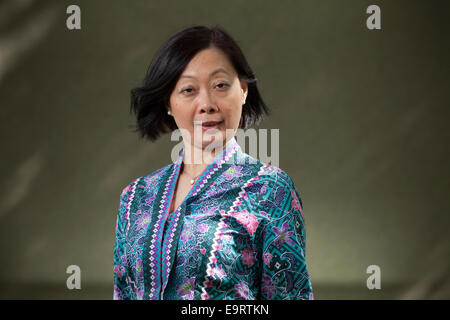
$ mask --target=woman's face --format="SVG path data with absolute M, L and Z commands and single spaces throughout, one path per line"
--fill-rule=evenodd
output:
M 189 63 L 181 75 L 170 97 L 170 104 L 169 108 L 179 129 L 181 129 L 184 142 L 203 149 L 213 141 L 215 146 L 218 142 L 223 146 L 234 134 L 238 128 L 240 122 L 243 105 L 247 95 L 247 83 L 239 80 L 238 75 L 225 53 L 214 47 L 199 51 Z M 232 130 L 232 136 L 226 136 L 228 130 Z

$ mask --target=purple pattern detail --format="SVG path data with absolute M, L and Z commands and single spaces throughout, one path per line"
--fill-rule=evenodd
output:
M 130 189 L 131 189 L 131 193 L 129 197 L 128 201 L 126 205 L 126 212 L 125 216 L 127 223 L 126 228 L 126 230 L 125 237 L 126 235 L 127 237 L 130 224 L 129 213 L 130 215 L 130 206 L 132 202 L 135 195 L 136 186 L 138 182 L 138 179 L 136 179 L 133 183 Z
M 149 296 L 150 299 L 159 299 L 163 293 L 166 286 L 171 269 L 170 254 L 172 249 L 172 245 L 175 232 L 177 228 L 181 212 L 181 205 L 176 209 L 174 219 L 169 219 L 170 207 L 179 174 L 180 174 L 181 164 L 184 157 L 184 150 L 183 150 L 174 165 L 173 171 L 165 187 L 160 204 L 160 208 L 152 237 L 150 249 L 150 265 L 152 284 Z M 239 147 L 234 138 L 227 147 L 219 153 L 198 179 L 188 194 L 185 199 L 195 195 L 205 186 L 209 179 L 232 155 Z M 163 240 L 163 234 L 165 222 L 169 222 L 167 233 Z
M 180 171 L 182 156 L 181 154 L 175 164 L 172 174 L 168 180 L 160 203 L 160 208 L 154 232 L 152 236 L 151 244 L 150 248 L 151 252 L 150 256 L 151 284 L 152 285 L 149 297 L 153 300 L 158 300 L 162 285 L 161 277 L 162 257 L 163 254 L 161 245 L 162 235 L 164 229 L 164 225 L 169 215 L 171 201 L 175 189 L 175 185 Z
M 228 146 L 217 155 L 211 163 L 200 176 L 188 194 L 185 199 L 196 195 L 206 184 L 210 178 L 240 147 L 234 138 Z M 165 268 L 163 268 L 162 282 L 163 292 L 167 284 L 172 265 L 170 261 L 170 255 L 173 241 L 181 213 L 181 204 L 176 211 L 176 215 L 171 224 L 166 237 L 163 243 L 163 261 Z M 178 159 L 177 163 L 181 163 L 184 153 L 183 151 Z M 181 166 L 176 166 L 175 169 L 177 177 Z M 175 188 L 174 184 L 173 188 Z

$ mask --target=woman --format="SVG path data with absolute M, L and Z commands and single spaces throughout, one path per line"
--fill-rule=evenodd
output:
M 181 129 L 184 148 L 175 162 L 150 174 L 137 178 L 123 189 L 117 219 L 114 253 L 114 299 L 313 299 L 312 287 L 305 260 L 305 228 L 300 197 L 290 177 L 279 168 L 264 164 L 243 152 L 233 136 L 238 129 L 245 129 L 257 123 L 263 114 L 269 113 L 258 91 L 254 75 L 239 47 L 225 31 L 218 27 L 193 26 L 176 34 L 159 50 L 148 71 L 143 86 L 133 89 L 131 107 L 137 117 L 137 128 L 142 136 L 154 141 L 161 133 Z

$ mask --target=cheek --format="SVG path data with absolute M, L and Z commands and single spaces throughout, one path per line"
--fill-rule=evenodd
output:
M 185 105 L 178 103 L 173 105 L 172 109 L 174 117 L 178 127 L 187 129 L 191 130 L 193 128 L 193 124 L 194 114 L 192 113 L 192 109 Z
M 242 107 L 239 106 L 239 103 L 238 105 L 234 105 L 234 108 L 231 108 L 227 109 L 226 113 L 226 117 L 229 125 L 235 127 L 237 127 L 240 121 L 241 116 L 242 112 Z

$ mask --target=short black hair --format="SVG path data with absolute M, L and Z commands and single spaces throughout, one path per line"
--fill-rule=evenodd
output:
M 172 116 L 167 114 L 170 96 L 180 76 L 190 61 L 199 51 L 212 47 L 219 48 L 227 55 L 238 74 L 239 79 L 248 83 L 248 91 L 246 101 L 243 107 L 239 128 L 244 129 L 259 123 L 263 114 L 269 115 L 270 111 L 262 99 L 257 88 L 255 75 L 238 45 L 228 33 L 221 27 L 217 25 L 210 28 L 198 25 L 194 25 L 175 34 L 164 44 L 160 48 L 154 56 L 148 69 L 142 85 L 131 90 L 131 102 L 130 113 L 133 112 L 137 117 L 135 131 L 140 133 L 141 138 L 146 138 L 153 142 L 162 134 L 172 131 L 178 128 Z

